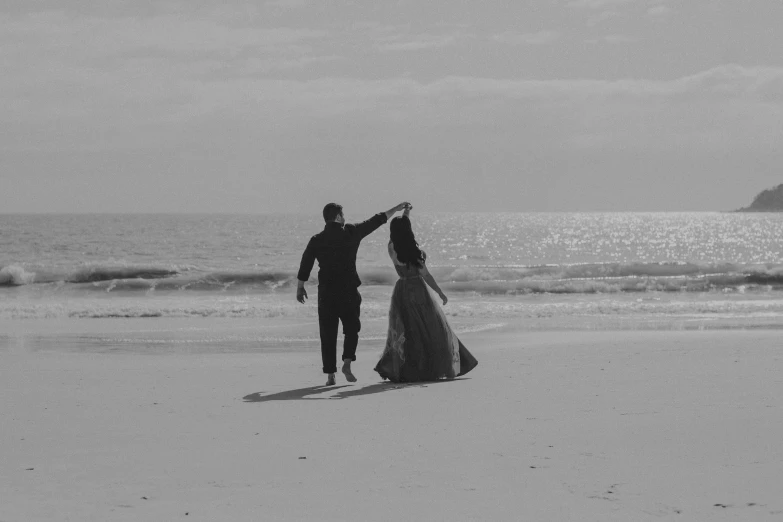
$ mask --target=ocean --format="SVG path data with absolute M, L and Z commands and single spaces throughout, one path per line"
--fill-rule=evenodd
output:
M 419 244 L 427 253 L 430 270 L 451 300 L 444 310 L 462 331 L 514 322 L 524 328 L 714 328 L 779 327 L 783 322 L 783 214 L 695 213 L 415 213 L 411 216 Z M 309 237 L 324 228 L 319 214 L 305 215 L 0 215 L 0 319 L 7 321 L 42 320 L 72 321 L 117 318 L 169 318 L 274 319 L 313 322 L 316 316 L 317 264 L 308 286 L 310 301 L 304 306 L 294 300 L 297 266 Z M 377 327 L 367 335 L 380 337 L 396 275 L 386 253 L 388 225 L 363 240 L 356 263 L 363 283 L 362 319 L 377 320 Z

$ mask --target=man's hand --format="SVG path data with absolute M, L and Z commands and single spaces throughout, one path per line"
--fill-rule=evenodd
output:
M 296 297 L 297 301 L 303 304 L 305 303 L 305 301 L 308 297 L 307 293 L 304 287 L 304 283 L 300 281 L 297 288 Z
M 447 296 L 443 293 L 442 294 L 441 292 L 440 297 L 442 300 L 444 306 L 447 304 L 448 300 Z

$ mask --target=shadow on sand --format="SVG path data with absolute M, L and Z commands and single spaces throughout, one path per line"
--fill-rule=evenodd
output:
M 357 396 L 369 395 L 379 393 L 413 387 L 426 387 L 430 385 L 465 380 L 463 377 L 454 379 L 411 383 L 398 383 L 384 382 L 358 388 L 352 387 L 351 385 L 329 386 L 321 385 L 285 391 L 267 395 L 262 392 L 253 393 L 243 397 L 244 402 L 261 402 L 295 400 L 321 400 L 344 399 Z M 311 396 L 348 387 L 352 389 L 340 391 L 335 394 L 327 396 Z

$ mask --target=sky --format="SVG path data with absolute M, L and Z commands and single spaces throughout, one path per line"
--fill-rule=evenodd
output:
M 783 7 L 781 0 L 255 0 L 2 0 L 0 16 L 0 212 L 319 212 L 326 202 L 340 202 L 349 213 L 382 211 L 405 199 L 422 211 L 687 211 L 730 210 L 747 205 L 758 191 L 783 183 Z

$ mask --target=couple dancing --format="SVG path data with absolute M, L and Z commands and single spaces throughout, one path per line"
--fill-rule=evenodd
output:
M 477 365 L 477 361 L 457 338 L 441 308 L 429 292 L 427 285 L 437 293 L 445 306 L 447 298 L 427 269 L 425 252 L 418 247 L 410 221 L 411 204 L 404 202 L 359 224 L 346 224 L 341 205 L 328 203 L 323 210 L 325 229 L 311 238 L 301 259 L 296 297 L 301 304 L 308 297 L 304 285 L 310 276 L 315 260 L 319 262 L 318 285 L 318 311 L 323 371 L 329 376 L 326 385 L 336 385 L 336 347 L 339 322 L 343 325 L 344 340 L 342 372 L 349 383 L 357 381 L 351 370 L 351 362 L 356 360 L 356 350 L 360 328 L 360 312 L 361 296 L 357 290 L 361 283 L 356 270 L 356 256 L 361 240 L 384 224 L 398 211 L 404 210 L 403 215 L 392 219 L 390 226 L 389 256 L 399 276 L 392 294 L 386 345 L 381 357 L 375 368 L 382 378 L 395 382 L 433 381 L 442 378 L 450 379 L 468 372 Z

